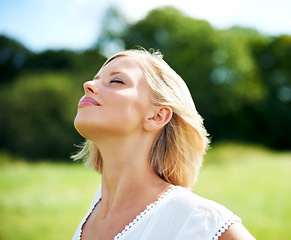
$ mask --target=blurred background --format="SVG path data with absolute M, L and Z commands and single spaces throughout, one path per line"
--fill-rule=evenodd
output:
M 69 158 L 77 149 L 73 144 L 80 144 L 83 140 L 74 129 L 73 124 L 78 102 L 83 93 L 82 84 L 93 77 L 108 57 L 121 50 L 141 46 L 147 49 L 159 49 L 168 63 L 187 83 L 199 112 L 205 120 L 205 125 L 212 139 L 212 147 L 208 154 L 198 183 L 194 191 L 227 206 L 241 217 L 244 223 L 257 239 L 287 239 L 291 234 L 291 208 L 287 200 L 291 193 L 290 169 L 291 163 L 291 30 L 291 1 L 281 0 L 274 2 L 244 0 L 200 1 L 175 0 L 148 1 L 116 0 L 107 1 L 91 0 L 0 0 L 0 207 L 0 239 L 62 239 L 71 238 L 76 227 L 88 208 L 101 177 L 91 172 Z

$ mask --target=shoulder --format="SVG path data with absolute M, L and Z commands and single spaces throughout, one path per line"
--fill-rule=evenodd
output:
M 203 236 L 207 239 L 218 239 L 233 223 L 237 222 L 241 222 L 240 218 L 238 217 L 231 211 L 225 207 L 218 203 L 200 196 L 183 187 L 177 187 L 172 193 L 167 202 L 168 207 L 173 211 L 177 218 L 184 219 L 182 228 L 181 229 L 181 236 L 184 236 L 184 239 L 190 239 L 189 237 L 199 236 Z M 203 238 L 197 238 L 200 239 L 205 239 Z
M 203 213 L 205 217 L 206 216 L 214 217 L 216 214 L 218 218 L 219 217 L 229 216 L 233 216 L 233 213 L 228 209 L 222 205 L 214 201 L 205 198 L 198 195 L 194 193 L 188 189 L 181 187 L 177 187 L 175 191 L 173 191 L 173 195 L 171 199 L 172 203 L 173 204 L 177 207 L 183 208 L 187 210 L 188 214 L 190 213 L 195 214 L 196 212 Z

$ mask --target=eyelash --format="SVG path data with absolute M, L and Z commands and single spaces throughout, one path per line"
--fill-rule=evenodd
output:
M 121 80 L 117 79 L 114 79 L 109 82 L 112 83 L 124 84 L 125 83 Z

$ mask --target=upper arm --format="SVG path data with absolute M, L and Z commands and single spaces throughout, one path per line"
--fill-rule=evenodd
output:
M 237 222 L 236 222 L 230 226 L 229 229 L 222 234 L 220 238 L 219 236 L 219 240 L 253 240 L 255 239 L 241 223 Z

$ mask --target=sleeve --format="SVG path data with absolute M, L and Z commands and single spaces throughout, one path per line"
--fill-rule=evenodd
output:
M 207 216 L 205 220 L 206 227 L 207 231 L 208 239 L 217 240 L 233 223 L 237 222 L 241 222 L 241 219 L 237 216 L 231 211 L 225 207 L 213 201 L 209 200 L 207 200 L 207 204 L 206 206 Z
M 210 239 L 214 240 L 218 240 L 221 235 L 226 231 L 227 231 L 230 226 L 234 223 L 237 222 L 241 222 L 240 218 L 234 215 L 234 216 L 227 219 L 227 220 L 225 219 L 224 223 L 223 223 L 219 226 L 218 227 L 215 232 L 216 232 L 212 238 Z
M 177 240 L 218 240 L 222 233 L 226 231 L 234 222 L 241 222 L 240 218 L 223 206 L 213 201 L 200 197 L 200 199 L 192 209 L 188 213 L 180 232 L 179 236 Z

